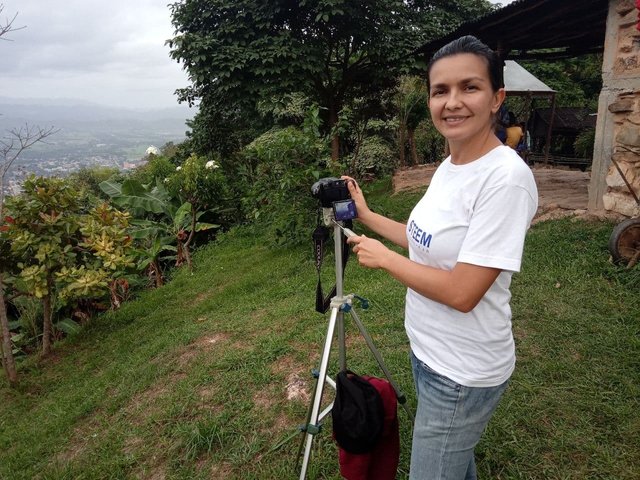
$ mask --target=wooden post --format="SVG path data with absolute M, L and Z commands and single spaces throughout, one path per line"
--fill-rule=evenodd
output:
M 553 126 L 553 122 L 555 114 L 555 108 L 556 104 L 555 91 L 551 97 L 551 113 L 547 133 L 545 145 L 545 154 L 544 163 L 547 167 L 549 159 L 551 135 Z

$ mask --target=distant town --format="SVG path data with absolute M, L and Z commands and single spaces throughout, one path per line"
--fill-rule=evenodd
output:
M 5 194 L 12 195 L 16 194 L 20 192 L 22 183 L 25 177 L 31 174 L 48 177 L 53 176 L 63 177 L 84 168 L 97 166 L 113 168 L 120 170 L 127 170 L 135 168 L 144 161 L 144 149 L 142 155 L 138 158 L 129 158 L 118 154 L 106 153 L 102 155 L 98 155 L 76 156 L 72 155 L 56 157 L 41 157 L 18 161 L 8 173 L 4 188 Z
M 52 106 L 17 105 L 8 103 L 0 98 L 0 138 L 9 138 L 11 130 L 26 125 L 37 125 L 43 128 L 55 127 L 56 133 L 25 151 L 21 155 L 6 175 L 4 189 L 8 195 L 19 193 L 24 178 L 32 173 L 38 176 L 65 176 L 82 168 L 99 166 L 124 170 L 133 169 L 145 161 L 145 152 L 150 147 L 160 148 L 170 142 L 179 143 L 185 139 L 187 112 L 183 109 L 148 112 L 122 111 L 93 106 Z

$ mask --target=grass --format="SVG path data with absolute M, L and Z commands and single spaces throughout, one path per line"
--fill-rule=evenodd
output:
M 194 274 L 182 269 L 166 287 L 146 292 L 116 312 L 101 316 L 79 334 L 57 344 L 52 357 L 21 362 L 21 384 L 14 390 L 0 383 L 0 479 L 117 479 L 121 478 L 184 479 L 296 479 L 297 426 L 305 421 L 309 400 L 299 396 L 287 398 L 294 385 L 312 388 L 311 368 L 317 368 L 327 319 L 314 312 L 315 272 L 310 245 L 292 249 L 269 248 L 261 238 L 238 230 L 196 252 Z M 535 225 L 528 236 L 522 273 L 514 276 L 512 308 L 519 363 L 510 386 L 476 452 L 481 479 L 640 479 L 640 275 L 638 269 L 628 271 L 609 264 L 606 246 L 613 224 L 560 220 Z M 352 260 L 346 269 L 345 288 L 371 300 L 371 308 L 359 313 L 397 382 L 407 394 L 410 409 L 415 405 L 403 318 L 404 288 L 381 272 L 360 269 Z M 336 450 L 328 426 L 315 440 L 308 478 L 339 479 Z M 361 373 L 381 375 L 374 359 L 352 324 L 347 324 L 348 366 Z M 376 209 L 404 219 L 420 194 L 387 196 L 387 184 L 377 184 L 370 194 Z M 399 409 L 401 436 L 400 480 L 407 477 L 411 428 L 405 412 Z M 325 290 L 332 285 L 331 258 L 326 259 L 323 275 Z M 335 373 L 335 357 L 330 370 Z

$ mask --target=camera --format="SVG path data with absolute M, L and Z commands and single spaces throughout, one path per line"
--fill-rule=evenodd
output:
M 347 185 L 347 181 L 340 179 L 331 177 L 327 177 L 319 180 L 313 184 L 311 190 L 313 196 L 319 200 L 323 208 L 328 209 L 332 209 L 334 216 L 337 221 L 344 221 L 353 219 L 357 217 L 357 213 L 355 203 L 351 198 Z
M 350 199 L 350 195 L 347 186 L 346 181 L 341 179 L 330 177 L 323 178 L 314 183 L 312 187 L 311 186 L 312 195 L 319 200 L 324 208 L 332 208 L 335 201 L 341 201 Z

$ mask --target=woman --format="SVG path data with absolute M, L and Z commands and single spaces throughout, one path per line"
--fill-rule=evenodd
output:
M 437 169 L 426 193 L 413 210 L 406 225 L 371 212 L 357 183 L 347 176 L 349 189 L 359 211 L 359 221 L 378 234 L 409 250 L 409 259 L 391 250 L 380 242 L 362 235 L 349 239 L 361 265 L 372 268 L 383 268 L 407 287 L 405 325 L 409 339 L 418 403 L 413 439 L 410 479 L 476 479 L 474 448 L 497 405 L 515 365 L 515 351 L 512 333 L 509 289 L 512 273 L 519 271 L 525 234 L 537 207 L 537 191 L 531 171 L 512 149 L 502 145 L 494 133 L 494 118 L 505 97 L 501 61 L 494 52 L 474 37 L 466 36 L 452 42 L 436 52 L 428 67 L 429 105 L 434 125 L 448 141 L 451 154 Z

